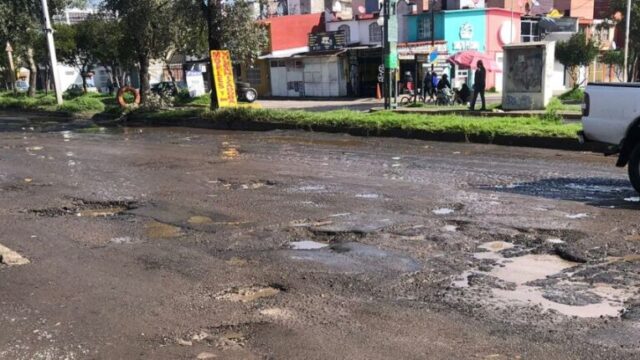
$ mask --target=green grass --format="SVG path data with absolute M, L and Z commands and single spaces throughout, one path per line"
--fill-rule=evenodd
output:
M 92 95 L 86 94 L 88 95 L 81 96 L 68 100 L 64 101 L 62 105 L 58 106 L 58 110 L 73 113 L 99 113 L 105 111 L 105 105 L 98 96 Z
M 322 126 L 365 129 L 373 132 L 388 129 L 418 130 L 434 133 L 449 133 L 469 135 L 494 136 L 551 137 L 577 139 L 576 132 L 581 129 L 581 125 L 576 123 L 567 124 L 554 120 L 547 120 L 535 117 L 507 118 L 494 118 L 448 115 L 433 116 L 420 114 L 399 114 L 385 111 L 370 113 L 365 113 L 346 110 L 341 110 L 325 112 L 313 112 L 238 108 L 213 111 L 199 109 L 166 111 L 153 113 L 135 114 L 149 120 L 177 120 L 192 117 L 198 117 L 214 121 L 251 121 L 290 124 L 302 127 Z
M 563 101 L 567 101 L 582 102 L 582 101 L 584 97 L 584 92 L 582 89 L 578 88 L 574 88 L 564 93 L 559 96 L 559 99 Z

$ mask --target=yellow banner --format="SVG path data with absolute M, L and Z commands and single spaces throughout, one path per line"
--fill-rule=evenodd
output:
M 210 52 L 211 58 L 212 69 L 215 81 L 215 89 L 217 96 L 219 107 L 237 107 L 237 102 L 235 83 L 233 73 L 233 69 L 230 56 L 229 51 L 225 50 L 214 50 Z

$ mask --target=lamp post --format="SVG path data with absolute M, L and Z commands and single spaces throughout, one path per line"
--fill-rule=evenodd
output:
M 625 17 L 626 25 L 625 37 L 624 58 L 624 63 L 623 81 L 628 82 L 628 64 L 629 42 L 630 23 L 631 11 L 631 0 L 628 0 L 627 4 L 626 19 Z
M 17 92 L 16 87 L 15 81 L 16 83 L 15 74 L 16 76 L 13 60 L 13 50 L 9 42 L 8 43 L 7 41 L 5 50 L 7 53 L 7 55 L 9 63 L 10 76 L 11 86 L 13 90 L 14 94 L 18 93 Z
M 43 15 L 45 22 L 45 26 L 44 30 L 46 34 L 50 58 L 51 66 L 52 71 L 57 102 L 60 106 L 63 102 L 61 87 L 58 71 L 56 54 L 53 36 L 53 32 L 50 20 L 48 8 L 47 0 L 41 0 L 42 6 Z

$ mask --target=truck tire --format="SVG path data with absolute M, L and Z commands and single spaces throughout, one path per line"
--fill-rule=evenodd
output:
M 637 192 L 640 193 L 640 144 L 636 144 L 636 145 L 631 153 L 629 158 L 628 169 L 628 174 L 632 185 Z

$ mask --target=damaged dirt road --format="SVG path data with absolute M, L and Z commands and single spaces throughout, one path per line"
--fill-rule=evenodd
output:
M 624 171 L 613 167 L 613 159 L 585 153 L 293 132 L 222 132 L 186 129 L 64 129 L 54 124 L 24 123 L 25 119 L 5 115 L 0 121 L 0 273 L 0 359 L 637 359 L 640 355 L 640 238 L 638 220 L 640 200 L 628 184 Z

